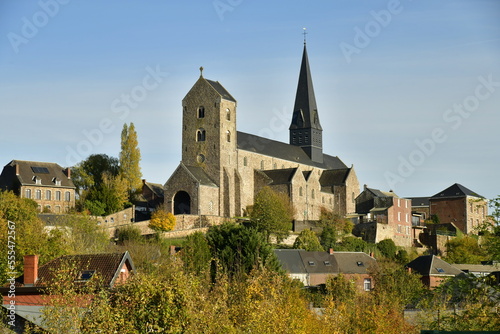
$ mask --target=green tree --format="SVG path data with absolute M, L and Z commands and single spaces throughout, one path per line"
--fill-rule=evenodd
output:
M 203 275 L 209 273 L 210 265 L 212 257 L 210 247 L 205 236 L 202 232 L 196 232 L 187 236 L 182 248 L 181 253 L 181 257 L 184 263 L 184 267 L 187 272 L 193 273 L 197 275 Z
M 121 149 L 119 157 L 120 169 L 120 174 L 125 181 L 129 195 L 129 199 L 132 200 L 132 197 L 142 188 L 142 175 L 140 167 L 141 154 L 138 145 L 137 133 L 136 133 L 134 124 L 130 122 L 130 125 L 124 124 L 121 135 Z
M 323 249 L 316 234 L 316 233 L 309 229 L 304 229 L 306 230 L 301 231 L 299 235 L 297 237 L 293 245 L 294 250 L 295 249 L 303 249 L 307 251 L 322 251 Z
M 333 249 L 337 251 L 347 251 L 362 252 L 366 252 L 369 250 L 369 246 L 367 242 L 360 238 L 352 236 L 344 236 L 338 244 L 334 245 Z
M 224 223 L 224 224 L 210 227 L 206 234 L 206 238 L 211 249 L 212 255 L 215 259 L 222 272 L 234 276 L 240 277 L 251 272 L 252 269 L 257 268 L 266 267 L 276 271 L 281 271 L 281 267 L 271 246 L 266 240 L 264 236 L 253 227 L 247 227 L 233 223 Z
M 275 235 L 279 242 L 288 236 L 291 229 L 291 223 L 293 219 L 294 211 L 289 198 L 286 194 L 273 191 L 270 187 L 266 186 L 256 195 L 254 204 L 250 214 L 250 218 L 252 223 L 257 229 L 265 234 L 267 240 L 269 241 L 271 233 Z
M 454 238 L 450 240 L 446 243 L 446 251 L 447 249 L 445 260 L 451 263 L 457 263 L 478 264 L 482 261 L 487 259 L 487 255 L 484 249 L 480 247 L 476 238 L 469 236 L 465 236 L 461 238 Z
M 395 259 L 396 257 L 397 251 L 397 247 L 392 239 L 385 239 L 376 244 L 377 248 L 380 252 L 383 257 L 390 259 Z
M 117 158 L 109 156 L 105 154 L 93 154 L 72 168 L 72 179 L 76 187 L 77 192 L 82 196 L 82 191 L 87 191 L 94 187 L 102 184 L 103 180 L 103 175 L 106 174 L 114 176 L 118 175 L 119 171 L 119 162 Z

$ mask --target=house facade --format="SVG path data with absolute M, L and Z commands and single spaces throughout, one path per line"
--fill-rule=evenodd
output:
M 463 273 L 461 270 L 434 255 L 424 255 L 415 259 L 406 265 L 408 269 L 416 272 L 421 275 L 421 280 L 424 285 L 430 288 L 434 288 L 438 286 L 445 280 L 449 278 L 455 277 Z
M 307 251 L 299 249 L 276 249 L 275 253 L 283 268 L 288 274 L 290 278 L 300 281 L 306 286 L 317 286 L 325 284 L 329 278 L 342 274 L 345 278 L 349 280 L 361 291 L 369 291 L 374 287 L 374 282 L 369 272 L 376 264 L 376 259 L 365 253 L 361 252 L 333 252 Z
M 477 228 L 487 219 L 488 211 L 488 202 L 484 197 L 465 187 L 456 183 L 433 196 L 429 198 L 430 206 L 430 215 L 436 215 L 439 219 L 440 223 L 452 223 L 460 229 L 464 234 L 477 233 Z
M 63 168 L 56 163 L 13 160 L 5 165 L 0 176 L 0 189 L 6 191 L 12 191 L 17 195 L 23 198 L 30 198 L 37 202 L 39 212 L 65 213 L 75 206 L 75 187 L 71 178 L 71 170 L 68 168 Z
M 208 217 L 230 217 L 246 215 L 247 206 L 252 205 L 256 194 L 265 186 L 270 186 L 273 190 L 286 193 L 295 207 L 295 221 L 319 220 L 321 206 L 343 215 L 354 212 L 355 208 L 354 198 L 359 194 L 359 183 L 353 167 L 346 166 L 338 157 L 324 154 L 322 148 L 322 129 L 316 104 L 306 48 L 304 44 L 302 60 L 294 109 L 291 115 L 291 123 L 289 131 L 290 143 L 284 143 L 238 131 L 236 126 L 237 108 L 237 101 L 219 82 L 205 79 L 202 70 L 199 78 L 182 101 L 183 114 L 182 135 L 182 161 L 164 186 L 165 209 L 175 214 L 202 215 Z
M 362 193 L 355 199 L 356 203 L 356 213 L 359 217 L 359 223 L 354 226 L 353 234 L 368 242 L 377 243 L 385 239 L 392 239 L 397 246 L 408 247 L 412 246 L 414 237 L 412 229 L 412 213 L 411 200 L 399 197 L 393 192 L 384 192 L 373 188 L 369 188 L 365 185 Z

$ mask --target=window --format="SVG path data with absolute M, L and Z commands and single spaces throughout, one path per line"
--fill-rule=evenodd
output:
M 315 193 L 314 189 L 312 189 L 311 194 L 312 199 L 316 198 L 315 197 Z
M 400 233 L 401 233 L 401 226 L 399 223 L 397 227 L 397 232 Z
M 51 190 L 46 190 L 46 194 L 45 199 L 47 200 L 51 200 Z
M 87 281 L 91 279 L 95 272 L 94 270 L 81 270 L 77 277 L 77 281 Z
M 231 142 L 231 134 L 229 130 L 227 131 L 226 132 L 226 138 L 227 142 Z
M 52 180 L 53 184 L 54 182 L 56 186 L 61 186 L 61 180 L 57 178 L 54 177 Z
M 25 197 L 31 199 L 32 197 L 31 193 L 31 189 L 26 189 L 25 192 Z
M 303 196 L 303 188 L 301 187 L 299 187 L 299 196 Z
M 409 200 L 405 200 L 405 208 L 408 208 L 408 204 Z
M 226 120 L 229 120 L 227 121 L 231 120 L 231 117 L 230 110 L 228 107 L 226 110 Z
M 243 160 L 243 166 L 247 166 L 247 157 L 244 157 Z
M 408 226 L 406 226 L 406 235 L 409 235 L 410 233 L 410 227 Z
M 205 141 L 206 137 L 206 133 L 204 129 L 198 129 L 196 133 L 196 140 L 199 142 Z
M 34 173 L 45 174 L 49 174 L 49 171 L 47 167 L 31 167 L 31 168 Z
M 401 221 L 401 212 L 398 212 L 398 221 Z
M 440 273 L 444 273 L 445 272 L 442 268 L 438 268 L 437 266 L 436 270 Z
M 201 105 L 198 109 L 197 117 L 200 118 L 204 118 L 205 116 L 205 108 L 202 106 Z
M 308 264 L 311 266 L 315 266 L 315 262 L 313 261 L 308 261 Z
M 327 266 L 331 266 L 331 265 L 330 261 L 324 261 L 324 265 Z
M 41 200 L 42 196 L 41 194 L 41 190 L 37 189 L 39 190 L 36 190 L 36 194 L 35 197 L 37 200 Z
M 34 184 L 40 185 L 41 183 L 41 179 L 37 176 L 33 176 L 32 180 L 36 183 Z
M 400 199 L 398 198 L 397 204 L 398 202 L 398 207 L 400 207 Z
M 364 281 L 364 291 L 370 291 L 372 287 L 371 280 L 371 278 L 365 278 Z
M 261 160 L 260 167 L 262 169 L 264 169 L 264 162 L 265 161 Z
M 409 220 L 409 215 L 407 212 L 405 215 L 405 220 L 408 224 Z
M 59 201 L 61 200 L 61 191 L 56 191 L 56 200 Z
M 70 201 L 71 199 L 71 195 L 69 191 L 66 191 L 65 194 L 65 201 Z
M 356 263 L 358 267 L 363 267 L 364 265 L 365 264 L 361 261 L 357 261 Z

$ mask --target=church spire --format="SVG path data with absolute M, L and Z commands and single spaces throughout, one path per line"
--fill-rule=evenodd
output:
M 302 60 L 294 107 L 291 124 L 289 128 L 290 132 L 290 144 L 302 147 L 312 160 L 316 162 L 323 162 L 322 143 L 322 128 L 319 119 L 310 69 L 307 52 L 306 45 L 304 44 Z

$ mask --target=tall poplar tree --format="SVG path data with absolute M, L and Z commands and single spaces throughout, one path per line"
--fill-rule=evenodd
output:
M 140 151 L 138 145 L 137 134 L 133 123 L 130 123 L 130 125 L 124 124 L 121 136 L 121 151 L 119 156 L 120 168 L 120 176 L 124 179 L 128 189 L 130 199 L 141 187 L 142 180 L 141 182 L 142 175 L 139 164 L 141 159 Z

